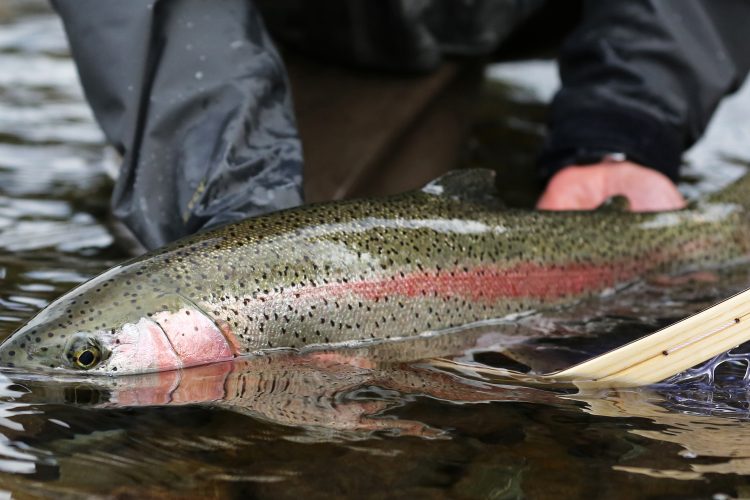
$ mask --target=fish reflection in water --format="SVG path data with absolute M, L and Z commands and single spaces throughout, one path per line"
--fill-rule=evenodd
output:
M 470 346 L 485 346 L 505 341 L 508 333 L 495 332 L 493 327 L 480 327 L 453 335 L 449 334 L 359 348 L 313 351 L 303 355 L 295 352 L 285 351 L 179 370 L 121 377 L 91 377 L 78 379 L 64 376 L 52 380 L 42 375 L 20 374 L 12 377 L 29 390 L 28 399 L 49 403 L 88 405 L 103 409 L 112 408 L 194 405 L 207 405 L 230 410 L 272 423 L 303 428 L 313 437 L 318 430 L 326 440 L 336 433 L 354 438 L 376 431 L 432 438 L 443 435 L 444 431 L 419 422 L 381 416 L 384 412 L 403 403 L 402 395 L 422 395 L 450 402 L 527 401 L 543 402 L 556 396 L 537 389 L 493 385 L 432 368 L 427 364 L 402 362 L 463 351 Z
M 33 453 L 16 457 L 16 472 L 25 472 L 35 478 L 55 479 L 53 490 L 80 492 L 100 480 L 82 480 L 82 470 L 105 462 L 113 478 L 119 473 L 140 477 L 159 476 L 152 482 L 169 484 L 169 476 L 190 467 L 189 450 L 199 449 L 202 453 L 244 448 L 261 441 L 271 444 L 280 438 L 295 443 L 349 443 L 388 436 L 408 436 L 419 439 L 449 441 L 453 430 L 387 413 L 422 396 L 450 404 L 481 403 L 500 401 L 555 403 L 556 394 L 531 388 L 485 383 L 429 368 L 426 364 L 393 362 L 395 355 L 424 353 L 420 346 L 410 342 L 406 345 L 384 344 L 373 348 L 314 352 L 303 355 L 282 352 L 181 370 L 121 377 L 52 378 L 45 374 L 9 373 L 5 402 L 0 403 L 14 419 L 7 421 L 16 427 L 14 447 L 33 447 Z M 241 424 L 236 433 L 208 437 L 202 431 L 202 422 L 189 423 L 182 429 L 189 437 L 174 433 L 174 412 L 183 408 L 188 416 L 195 407 L 222 410 L 213 414 L 220 418 L 235 414 Z M 293 466 L 254 476 L 246 466 L 242 473 L 242 480 L 263 482 L 284 480 Z M 460 337 L 480 346 L 496 341 L 498 336 L 482 328 Z M 16 475 L 0 475 L 0 485 L 16 492 L 22 480 Z M 201 468 L 230 481 L 231 468 L 201 464 Z M 140 429 L 134 432 L 120 420 L 108 426 L 107 418 L 118 418 L 136 410 L 132 423 Z M 455 335 L 423 342 L 428 345 L 455 346 Z M 69 429 L 67 436 L 45 430 L 54 419 L 53 425 Z M 64 408 L 86 410 L 69 419 L 61 418 Z M 366 454 L 391 453 L 369 443 Z M 50 482 L 42 482 L 38 491 L 50 492 Z M 137 442 L 137 458 L 131 455 L 129 446 Z M 394 454 L 399 454 L 398 445 L 388 444 Z M 153 414 L 158 409 L 170 410 L 168 414 Z M 154 430 L 142 435 L 145 425 Z M 158 416 L 169 421 L 150 421 Z M 227 429 L 226 422 L 215 427 Z M 508 474 L 516 478 L 515 468 Z
M 89 418 L 98 419 L 129 409 L 206 407 L 228 411 L 246 423 L 233 439 L 196 438 L 189 444 L 179 441 L 177 454 L 183 455 L 187 446 L 207 452 L 245 446 L 259 439 L 272 442 L 279 437 L 298 443 L 345 443 L 391 435 L 442 440 L 453 436 L 453 429 L 430 425 L 427 420 L 402 418 L 388 413 L 420 397 L 435 398 L 448 405 L 526 403 L 598 417 L 600 421 L 633 421 L 627 432 L 651 442 L 677 446 L 674 452 L 658 456 L 633 449 L 612 464 L 613 470 L 662 478 L 695 480 L 711 473 L 750 474 L 750 428 L 737 424 L 748 417 L 741 410 L 714 415 L 717 405 L 678 405 L 683 397 L 696 397 L 682 388 L 648 388 L 616 392 L 579 393 L 551 388 L 519 386 L 512 381 L 499 379 L 475 379 L 416 363 L 381 364 L 364 358 L 359 350 L 348 353 L 324 351 L 303 356 L 280 353 L 176 371 L 116 378 L 56 379 L 11 374 L 14 382 L 8 381 L 2 394 L 3 434 L 30 436 L 36 429 L 20 427 L 18 415 L 41 418 L 49 407 L 51 415 L 59 414 L 60 405 L 91 410 Z M 0 462 L 0 469 L 42 475 L 44 470 L 56 469 L 60 488 L 76 477 L 74 464 L 111 460 L 131 468 L 148 469 L 148 453 L 138 465 L 122 450 L 123 443 L 136 438 L 139 450 L 169 447 L 172 438 L 159 432 L 133 438 L 125 426 L 106 427 L 48 441 L 31 439 L 31 445 L 15 442 L 9 436 L 0 441 L 0 453 L 9 459 Z M 286 473 L 281 469 L 273 475 L 252 478 L 261 481 L 283 481 Z M 532 429 L 541 422 L 524 421 L 522 429 Z M 18 476 L 5 476 L 0 483 L 19 481 Z M 557 460 L 559 451 L 550 450 L 550 460 Z M 742 403 L 735 393 L 734 402 L 739 409 Z M 63 421 L 56 421 L 57 426 L 70 426 Z M 144 414 L 135 415 L 143 424 Z M 289 431 L 272 431 L 281 426 Z M 154 452 L 163 459 L 164 451 Z M 180 464 L 191 463 L 182 457 Z

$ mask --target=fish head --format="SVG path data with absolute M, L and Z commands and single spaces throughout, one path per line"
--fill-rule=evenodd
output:
M 219 326 L 195 304 L 180 294 L 166 291 L 168 287 L 152 278 L 148 280 L 126 279 L 122 276 L 112 279 L 105 274 L 72 291 L 49 305 L 27 324 L 13 334 L 0 345 L 0 366 L 14 369 L 60 373 L 103 375 L 123 375 L 165 371 L 232 359 L 235 351 Z
M 29 325 L 19 330 L 0 347 L 0 365 L 18 369 L 38 371 L 63 371 L 107 375 L 144 373 L 177 369 L 183 367 L 162 328 L 157 323 L 146 318 L 139 319 L 97 329 L 61 329 L 59 325 L 45 324 Z

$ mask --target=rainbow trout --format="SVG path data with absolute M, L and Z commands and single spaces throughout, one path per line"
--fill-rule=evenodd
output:
M 392 339 L 427 336 L 439 331 L 568 303 L 630 281 L 649 272 L 668 272 L 718 263 L 747 255 L 750 250 L 750 180 L 746 178 L 683 211 L 643 214 L 609 210 L 589 212 L 542 212 L 499 210 L 491 171 L 471 170 L 451 172 L 416 192 L 379 199 L 334 202 L 300 207 L 238 222 L 184 239 L 113 268 L 57 299 L 0 345 L 1 366 L 58 372 L 74 371 L 113 375 L 164 371 L 231 359 L 240 355 L 280 349 L 310 350 L 340 346 L 363 346 Z

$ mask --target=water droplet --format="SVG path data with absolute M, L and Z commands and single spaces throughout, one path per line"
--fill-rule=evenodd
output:
M 203 72 L 199 71 L 195 73 L 195 78 L 199 80 L 200 80 L 204 77 Z

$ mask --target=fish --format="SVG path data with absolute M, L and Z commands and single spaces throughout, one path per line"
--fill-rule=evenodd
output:
M 99 375 L 124 375 L 173 370 L 281 350 L 298 351 L 364 346 L 391 341 L 427 337 L 493 321 L 508 321 L 519 315 L 568 304 L 617 288 L 648 274 L 700 269 L 746 257 L 750 248 L 750 181 L 747 177 L 679 212 L 635 213 L 614 209 L 584 212 L 548 212 L 501 208 L 492 170 L 473 169 L 450 172 L 415 191 L 387 197 L 312 204 L 252 218 L 202 232 L 116 266 L 58 298 L 0 344 L 0 366 L 11 369 Z

